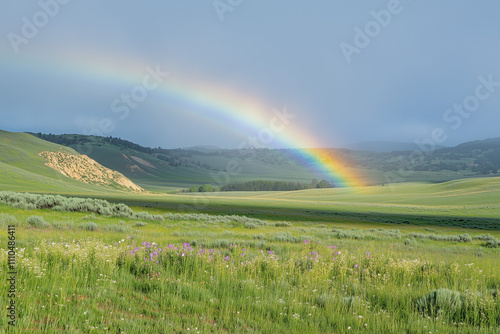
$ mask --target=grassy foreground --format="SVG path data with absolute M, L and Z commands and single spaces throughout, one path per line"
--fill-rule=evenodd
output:
M 8 332 L 80 333 L 284 333 L 500 333 L 500 302 L 499 231 L 488 232 L 452 227 L 395 226 L 367 223 L 354 226 L 344 220 L 325 223 L 269 221 L 232 216 L 184 215 L 154 212 L 155 216 L 143 214 L 116 217 L 78 212 L 62 212 L 39 209 L 29 210 L 0 205 L 1 272 L 7 273 L 7 224 L 16 225 L 17 259 L 17 326 Z M 0 285 L 0 303 L 7 306 L 7 281 Z M 9 328 L 5 308 L 0 320 L 0 328 Z

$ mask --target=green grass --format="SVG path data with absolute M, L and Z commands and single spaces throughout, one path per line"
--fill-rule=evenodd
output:
M 120 193 L 119 189 L 88 184 L 65 177 L 60 173 L 45 165 L 46 160 L 38 154 L 44 151 L 57 152 L 61 151 L 68 154 L 78 155 L 79 153 L 68 147 L 51 143 L 40 139 L 25 133 L 13 133 L 0 130 L 0 189 L 3 190 L 37 192 L 43 192 L 86 195 L 84 194 L 104 194 L 109 195 L 115 193 Z
M 475 179 L 457 180 L 438 184 L 410 183 L 368 187 L 350 188 L 316 189 L 288 192 L 234 192 L 191 194 L 151 194 L 140 196 L 117 195 L 112 197 L 114 201 L 121 201 L 128 204 L 178 212 L 204 212 L 212 214 L 240 214 L 258 218 L 279 220 L 331 222 L 344 222 L 354 224 L 368 222 L 372 223 L 404 225 L 412 224 L 421 225 L 459 226 L 468 228 L 500 230 L 500 178 L 479 178 Z
M 458 180 L 442 183 L 406 183 L 354 188 L 318 189 L 289 192 L 236 192 L 193 194 L 166 193 L 177 188 L 163 188 L 177 176 L 200 184 L 204 174 L 195 168 L 150 168 L 151 176 L 141 180 L 157 193 L 136 194 L 85 184 L 65 178 L 45 165 L 38 153 L 42 150 L 75 152 L 28 135 L 0 132 L 0 189 L 105 199 L 111 202 L 89 207 L 91 212 L 67 212 L 48 209 L 26 210 L 43 202 L 30 195 L 19 195 L 32 201 L 15 207 L 0 203 L 0 270 L 6 274 L 7 225 L 16 225 L 18 276 L 17 308 L 19 319 L 15 332 L 52 333 L 64 332 L 75 333 L 103 332 L 122 333 L 352 333 L 497 333 L 500 326 L 500 270 L 498 264 L 500 249 L 500 177 Z M 7 280 L 0 284 L 0 304 L 7 305 Z M 7 319 L 4 313 L 0 318 L 0 328 L 7 328 Z M 257 163 L 251 171 L 257 175 L 263 171 Z M 159 186 L 155 180 L 163 177 L 169 179 Z M 108 154 L 105 146 L 95 154 Z M 60 207 L 70 208 L 75 199 Z M 132 211 L 116 203 L 126 203 Z M 252 172 L 240 176 L 252 178 Z M 272 176 L 281 171 L 269 170 Z
M 500 239 L 500 231 L 490 231 L 488 237 L 481 231 L 455 227 L 391 226 L 363 221 L 297 221 L 255 221 L 240 217 L 172 214 L 157 208 L 148 210 L 152 214 L 163 213 L 165 220 L 139 224 L 137 219 L 102 216 L 95 214 L 46 210 L 23 210 L 0 204 L 0 240 L 7 240 L 6 224 L 16 221 L 18 277 L 17 311 L 19 318 L 15 332 L 52 333 L 60 332 L 79 333 L 95 332 L 130 333 L 358 333 L 495 333 L 500 325 L 500 270 L 497 264 L 500 248 L 486 247 L 488 238 Z M 0 285 L 0 304 L 7 305 L 6 281 Z M 1 271 L 6 272 L 6 251 L 0 253 Z M 7 318 L 0 316 L 0 328 L 7 328 Z M 453 238 L 467 233 L 469 237 Z M 135 211 L 147 210 L 138 206 Z

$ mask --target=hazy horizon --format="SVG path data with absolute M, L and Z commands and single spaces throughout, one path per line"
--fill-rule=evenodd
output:
M 371 144 L 380 145 L 390 144 L 414 146 L 419 149 L 417 144 L 411 142 L 381 141 L 375 140 L 373 141 L 363 141 L 347 143 L 342 146 L 334 146 L 328 147 L 324 146 L 318 147 L 281 147 L 284 149 L 301 149 L 313 148 L 323 149 L 321 148 L 348 149 L 357 150 L 356 145 L 367 145 Z M 144 147 L 154 148 L 159 147 L 163 149 L 184 149 L 201 148 L 226 149 L 230 150 L 239 148 L 237 147 L 225 147 L 209 144 L 211 143 L 201 143 L 189 146 L 175 147 L 155 145 L 147 145 L 138 141 L 131 140 L 130 138 L 113 136 L 111 134 L 111 137 L 129 141 Z M 491 137 L 479 138 L 460 142 L 454 145 L 436 145 L 436 148 L 454 147 L 467 142 L 487 140 L 490 139 L 500 138 L 500 137 Z M 37 134 L 41 133 L 45 135 L 53 134 L 54 135 L 83 135 L 76 133 L 58 133 L 34 131 L 11 131 L 13 132 Z M 4 129 L 0 129 L 0 130 L 9 131 Z M 248 146 L 243 148 L 249 148 Z

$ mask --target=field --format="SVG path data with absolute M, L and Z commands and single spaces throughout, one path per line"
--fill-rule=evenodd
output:
M 17 332 L 67 333 L 282 333 L 500 333 L 500 271 L 498 263 L 500 253 L 499 178 L 489 178 L 434 184 L 411 184 L 353 189 L 322 189 L 280 193 L 213 193 L 206 196 L 153 194 L 95 193 L 92 197 L 108 198 L 111 202 L 84 200 L 63 201 L 61 197 L 41 197 L 10 194 L 9 204 L 0 204 L 1 240 L 8 240 L 7 225 L 14 225 L 17 245 Z M 1 305 L 8 305 L 6 280 L 0 294 Z M 7 272 L 7 254 L 2 251 L 2 271 Z M 2 315 L 0 327 L 5 328 L 9 319 Z M 134 211 L 121 205 L 116 202 L 126 202 Z M 190 213 L 204 211 L 211 214 Z

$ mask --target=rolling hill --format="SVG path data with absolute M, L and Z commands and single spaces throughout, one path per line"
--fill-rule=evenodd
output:
M 293 154 L 286 150 L 252 150 L 253 156 L 249 158 L 249 151 L 233 150 L 191 148 L 187 149 L 175 149 L 147 148 L 118 138 L 75 135 L 65 135 L 59 136 L 37 134 L 40 138 L 66 145 L 86 155 L 107 167 L 120 172 L 145 189 L 156 191 L 172 190 L 209 183 L 215 185 L 220 185 L 230 182 L 242 182 L 258 180 L 270 180 L 309 183 L 315 178 L 322 179 L 309 166 L 301 164 L 292 158 Z M 241 172 L 229 175 L 225 172 L 230 161 L 237 161 L 242 167 Z
M 144 190 L 121 174 L 105 167 L 70 148 L 42 140 L 26 133 L 12 133 L 0 130 L 0 188 L 4 190 L 27 191 L 43 191 L 71 193 L 88 193 L 122 191 L 142 192 Z
M 322 179 L 308 163 L 297 159 L 293 149 L 256 149 L 251 151 L 245 150 L 207 148 L 168 149 L 143 147 L 134 143 L 117 138 L 76 135 L 46 135 L 40 133 L 36 135 L 45 140 L 69 146 L 97 161 L 108 168 L 119 171 L 139 185 L 150 190 L 164 191 L 170 189 L 191 187 L 207 183 L 218 185 L 228 183 L 264 180 L 309 183 L 315 178 Z M 500 162 L 500 138 L 490 139 L 464 143 L 455 147 L 448 147 L 437 149 L 431 153 L 418 155 L 419 159 L 415 159 L 415 151 L 408 150 L 385 152 L 345 149 L 326 149 L 322 150 L 337 157 L 337 161 L 350 169 L 360 176 L 361 184 L 374 185 L 395 182 L 439 182 L 472 177 L 499 176 Z M 242 168 L 241 172 L 229 175 L 225 172 L 230 161 L 237 161 Z M 394 174 L 398 177 L 386 177 Z
M 68 190 L 68 184 L 78 192 L 95 187 L 111 190 L 125 190 L 140 191 L 145 188 L 150 191 L 167 192 L 209 183 L 218 186 L 229 183 L 261 180 L 295 182 L 309 184 L 314 179 L 321 179 L 312 166 L 297 159 L 294 150 L 278 149 L 235 150 L 227 149 L 168 149 L 144 147 L 119 138 L 76 135 L 54 135 L 0 132 L 0 186 L 11 187 L 21 191 L 38 187 L 58 191 Z M 417 161 L 412 161 L 413 151 L 374 152 L 343 149 L 325 149 L 339 158 L 339 162 L 349 167 L 360 175 L 366 185 L 386 184 L 391 182 L 442 182 L 462 178 L 498 176 L 500 165 L 500 138 L 464 143 L 458 146 L 438 149 Z M 228 174 L 226 170 L 231 161 L 237 161 L 242 168 L 239 173 Z M 391 173 L 405 176 L 397 178 L 386 178 Z

